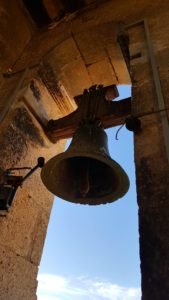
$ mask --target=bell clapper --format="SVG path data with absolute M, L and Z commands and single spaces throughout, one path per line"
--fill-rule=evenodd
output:
M 78 190 L 80 194 L 84 199 L 88 193 L 90 189 L 89 176 L 89 163 L 88 159 L 84 159 L 82 160 L 81 160 L 79 168 L 79 172 L 78 185 Z

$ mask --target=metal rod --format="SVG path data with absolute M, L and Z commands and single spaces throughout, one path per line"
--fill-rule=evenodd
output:
M 19 168 L 15 167 L 17 168 L 11 168 L 6 170 L 6 172 L 9 172 L 17 170 L 31 170 L 31 167 L 17 167 Z
M 32 175 L 32 173 L 34 173 L 38 168 L 42 168 L 44 165 L 45 161 L 43 157 L 39 157 L 38 160 L 37 165 L 30 170 L 22 179 L 19 184 L 21 186 L 26 179 Z
M 164 112 L 169 111 L 169 108 L 165 107 L 167 108 L 157 110 L 151 111 L 148 112 L 135 114 L 132 116 L 137 117 L 139 118 L 140 117 L 148 116 L 149 115 L 156 114 Z
M 153 48 L 152 42 L 151 41 L 149 29 L 147 20 L 144 20 L 144 25 L 147 42 L 148 49 L 150 58 L 151 66 L 152 66 L 153 76 L 155 84 L 159 109 L 161 110 L 165 109 L 165 102 L 162 91 L 159 73 L 158 71 L 154 53 Z M 169 126 L 168 119 L 166 111 L 160 113 L 161 117 L 163 132 L 164 140 L 166 148 L 168 162 L 169 164 Z
M 19 185 L 21 186 L 23 183 L 23 181 L 24 183 L 26 179 L 32 175 L 32 172 L 33 174 L 36 170 L 37 168 L 38 170 L 39 166 L 38 164 L 28 172 L 22 179 L 23 180 L 21 180 Z
M 18 71 L 13 72 L 13 69 L 11 69 L 11 72 L 7 72 L 2 74 L 5 78 L 10 78 L 18 74 L 23 72 L 27 69 L 31 69 L 30 70 L 35 68 L 39 66 L 41 64 L 39 63 L 35 63 L 37 64 L 30 65 L 18 70 Z

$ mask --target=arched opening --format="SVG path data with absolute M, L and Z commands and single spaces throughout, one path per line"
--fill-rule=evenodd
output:
M 130 179 L 130 189 L 126 196 L 119 200 L 111 204 L 91 207 L 72 204 L 60 199 L 55 199 L 42 259 L 39 275 L 38 300 L 50 299 L 51 300 L 78 299 L 76 300 L 96 299 L 100 300 L 104 299 L 136 300 L 140 299 L 140 283 L 138 231 L 138 226 L 135 179 L 135 173 L 133 147 L 133 134 L 124 128 L 119 132 L 118 141 L 115 138 L 118 127 L 107 129 L 109 140 L 109 150 L 112 158 L 118 162 L 126 171 Z M 130 87 L 121 86 L 120 89 L 120 94 L 122 98 L 130 96 Z

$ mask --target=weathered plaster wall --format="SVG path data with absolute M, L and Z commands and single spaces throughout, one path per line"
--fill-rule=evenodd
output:
M 46 230 L 48 224 L 49 216 L 53 201 L 53 196 L 43 187 L 38 171 L 24 184 L 22 188 L 19 188 L 14 202 L 10 211 L 6 217 L 0 217 L 0 233 L 1 237 L 0 246 L 0 265 L 1 263 L 0 274 L 1 281 L 0 288 L 0 299 L 29 299 L 36 299 L 37 274 L 41 256 Z M 63 150 L 64 146 L 64 142 L 59 142 L 55 146 L 50 145 L 38 123 L 30 113 L 25 106 L 20 106 L 12 110 L 7 116 L 3 126 L 1 126 L 0 147 L 0 164 L 4 169 L 13 166 L 32 166 L 36 164 L 37 157 L 43 156 L 47 159 L 56 153 Z

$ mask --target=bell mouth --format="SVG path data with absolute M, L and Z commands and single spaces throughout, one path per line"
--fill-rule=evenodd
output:
M 128 176 L 118 163 L 107 156 L 100 156 L 100 154 L 89 155 L 85 153 L 77 153 L 62 153 L 50 159 L 42 169 L 41 176 L 43 182 L 47 189 L 60 198 L 70 202 L 82 204 L 95 205 L 110 203 L 115 201 L 124 196 L 124 194 L 128 191 L 129 185 Z

